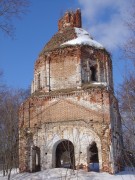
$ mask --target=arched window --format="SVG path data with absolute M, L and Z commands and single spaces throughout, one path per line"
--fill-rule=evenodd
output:
M 96 81 L 96 67 L 95 66 L 91 66 L 90 68 L 91 72 L 91 81 Z

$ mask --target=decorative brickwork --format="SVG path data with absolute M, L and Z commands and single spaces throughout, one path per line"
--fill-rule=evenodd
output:
M 69 40 L 76 38 L 76 35 L 74 27 L 79 28 L 81 27 L 81 13 L 79 9 L 75 12 L 67 12 L 62 19 L 60 19 L 58 24 L 59 30 L 45 46 L 35 63 L 34 74 L 34 78 L 31 89 L 32 94 L 20 107 L 19 123 L 20 135 L 19 162 L 20 172 L 29 171 L 31 172 L 43 169 L 59 167 L 80 168 L 90 171 L 91 170 L 91 163 L 97 163 L 99 166 L 99 171 L 103 171 L 111 173 L 117 172 L 119 168 L 117 162 L 121 162 L 121 151 L 122 147 L 121 128 L 121 122 L 117 100 L 114 95 L 113 91 L 112 68 L 112 63 L 109 53 L 104 48 L 100 49 L 94 47 L 86 44 L 61 47 L 61 44 Z M 94 150 L 91 150 L 92 144 L 95 144 L 95 156 L 91 156 Z M 65 151 L 63 146 L 67 147 Z M 71 158 L 71 162 L 69 162 L 69 157 Z

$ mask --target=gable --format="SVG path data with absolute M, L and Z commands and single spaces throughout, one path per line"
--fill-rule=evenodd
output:
M 63 100 L 63 99 L 61 100 L 56 101 L 58 102 L 53 103 L 49 106 L 45 108 L 44 109 L 42 114 L 43 116 L 43 121 L 53 122 L 58 121 L 64 121 L 81 120 L 94 120 L 98 121 L 102 119 L 102 113 L 98 111 L 86 108 L 81 105 L 73 103 L 74 102 L 67 100 Z

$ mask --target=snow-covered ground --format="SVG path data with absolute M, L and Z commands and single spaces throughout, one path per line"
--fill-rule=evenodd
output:
M 130 170 L 121 172 L 115 175 L 111 175 L 107 173 L 88 172 L 82 171 L 84 170 L 74 171 L 70 169 L 60 168 L 54 168 L 56 169 L 51 169 L 38 172 L 34 173 L 20 173 L 20 174 L 16 172 L 17 171 L 12 172 L 11 179 L 14 180 L 135 180 L 135 171 Z M 0 180 L 5 180 L 8 178 L 6 177 L 2 177 L 2 174 L 0 174 Z

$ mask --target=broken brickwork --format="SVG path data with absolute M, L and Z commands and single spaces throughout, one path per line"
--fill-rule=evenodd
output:
M 76 27 L 81 28 L 82 27 L 81 16 L 81 12 L 79 9 L 75 12 L 71 12 L 67 11 L 64 16 L 64 17 L 61 18 L 58 23 L 58 29 L 61 30 L 65 29 L 67 27 Z

